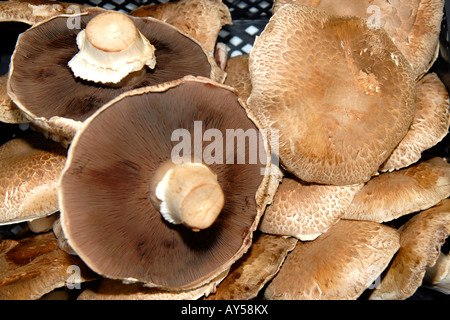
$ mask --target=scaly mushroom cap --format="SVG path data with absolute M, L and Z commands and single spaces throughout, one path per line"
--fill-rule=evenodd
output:
M 428 73 L 418 81 L 416 88 L 416 109 L 413 122 L 408 132 L 401 142 L 394 150 L 385 163 L 381 166 L 380 171 L 389 171 L 404 168 L 418 161 L 421 157 L 423 152 L 434 146 L 442 140 L 448 133 L 450 122 L 450 111 L 449 96 L 443 83 L 435 73 Z
M 252 245 L 247 253 L 231 267 L 230 272 L 217 288 L 215 292 L 208 296 L 205 300 L 247 300 L 255 298 L 266 283 L 272 279 L 279 270 L 285 259 L 288 253 L 294 249 L 298 241 L 294 238 L 290 238 L 264 234 L 259 234 L 254 240 Z
M 383 28 L 393 40 L 400 51 L 411 64 L 417 79 L 426 73 L 438 56 L 439 44 L 439 36 L 444 8 L 444 0 L 408 0 L 390 1 L 380 0 L 342 0 L 338 1 L 330 0 L 275 0 L 273 9 L 275 13 L 284 3 L 294 3 L 300 5 L 312 6 L 325 11 L 331 14 L 358 16 L 368 19 L 368 23 L 374 28 Z
M 48 131 L 70 138 L 80 129 L 81 123 L 107 102 L 129 90 L 179 79 L 186 75 L 214 77 L 214 71 L 207 53 L 198 43 L 168 24 L 152 18 L 129 17 L 135 24 L 137 29 L 155 46 L 156 66 L 152 71 L 148 68 L 132 73 L 118 84 L 111 85 L 95 83 L 77 78 L 67 64 L 78 52 L 76 37 L 81 30 L 86 28 L 87 23 L 96 16 L 108 11 L 93 7 L 88 14 L 77 16 L 58 16 L 35 25 L 20 35 L 11 61 L 8 85 L 8 94 L 21 110 L 37 125 Z M 81 29 L 70 27 L 71 19 L 80 18 Z
M 200 42 L 209 53 L 213 54 L 219 32 L 223 26 L 232 24 L 231 14 L 227 6 L 220 0 L 181 0 L 165 3 L 145 5 L 132 11 L 129 15 L 140 17 L 152 17 L 163 21 L 176 27 L 193 38 Z
M 0 121 L 6 123 L 25 123 L 30 122 L 24 116 L 21 112 L 19 108 L 12 102 L 10 98 L 7 94 L 7 88 L 6 83 L 7 85 L 8 74 L 4 74 L 6 75 L 0 76 Z
M 31 25 L 33 25 L 54 16 L 66 14 L 77 14 L 85 12 L 88 7 L 80 4 L 56 1 L 38 0 L 12 0 L 10 1 L 0 1 L 0 21 L 11 21 L 22 22 Z
M 399 247 L 399 235 L 396 229 L 377 223 L 359 221 L 341 220 L 316 240 L 307 242 L 298 242 L 294 250 L 288 255 L 279 272 L 268 286 L 264 293 L 265 299 L 276 299 L 349 300 L 358 298 L 364 290 L 370 286 L 387 266 Z
M 267 208 L 258 228 L 263 232 L 276 235 L 293 236 L 303 241 L 313 240 L 326 231 L 339 220 L 346 211 L 352 201 L 355 194 L 360 190 L 363 185 L 347 186 L 340 186 L 307 184 L 297 180 L 289 178 L 284 178 L 278 188 L 273 201 Z
M 392 172 L 381 173 L 380 175 L 371 179 L 355 196 L 352 202 L 342 218 L 360 220 L 366 220 L 378 222 L 383 222 L 392 220 L 407 214 L 427 209 L 435 205 L 444 199 L 450 196 L 450 164 L 443 158 L 436 157 L 421 162 L 408 168 Z
M 295 5 L 285 5 L 274 14 L 263 32 L 256 40 L 249 59 L 252 92 L 248 100 L 249 115 L 264 129 L 279 130 L 279 160 L 288 170 L 304 181 L 324 184 L 345 185 L 367 182 L 406 134 L 411 124 L 414 114 L 415 81 L 409 64 L 396 47 L 384 30 L 368 28 L 365 19 L 354 17 L 337 17 L 311 7 Z
M 57 188 L 59 177 L 65 165 L 67 150 L 55 142 L 48 141 L 40 134 L 32 134 L 21 138 L 17 138 L 9 141 L 0 147 L 0 198 L 2 204 L 0 208 L 0 224 L 9 224 L 24 221 L 29 221 L 38 218 L 44 217 L 54 213 L 59 210 L 57 194 Z
M 227 76 L 224 83 L 236 89 L 240 97 L 246 102 L 251 92 L 251 81 L 249 71 L 249 54 L 243 54 L 241 55 L 235 56 L 227 60 L 225 71 L 227 74 Z
M 69 255 L 63 251 L 59 249 L 56 239 L 52 232 L 46 233 L 32 236 L 19 240 L 14 240 L 6 239 L 0 242 L 0 300 L 32 300 L 37 299 L 56 288 L 62 287 L 66 285 L 79 285 L 83 282 L 87 281 L 91 281 L 99 277 L 89 270 L 79 257 Z
M 400 240 L 401 247 L 380 284 L 371 294 L 370 299 L 405 299 L 413 295 L 416 290 L 422 283 L 427 267 L 433 266 L 436 262 L 438 258 L 441 246 L 450 233 L 450 199 L 445 199 L 436 206 L 419 213 L 404 224 L 399 230 L 401 235 Z
M 143 88 L 128 92 L 106 105 L 87 121 L 85 127 L 77 134 L 69 151 L 68 161 L 60 181 L 61 224 L 70 245 L 93 270 L 109 278 L 143 282 L 149 285 L 173 289 L 189 289 L 206 283 L 225 270 L 245 252 L 251 244 L 252 233 L 256 228 L 266 204 L 272 198 L 267 194 L 272 180 L 264 171 L 272 165 L 266 158 L 249 164 L 248 159 L 241 165 L 237 161 L 242 154 L 251 155 L 258 150 L 256 145 L 248 142 L 240 152 L 236 143 L 232 149 L 226 147 L 225 130 L 235 130 L 237 140 L 244 138 L 244 134 L 258 134 L 258 129 L 249 119 L 232 89 L 204 78 L 187 77 L 180 80 L 158 86 Z M 180 145 L 175 143 L 181 131 L 190 137 L 182 137 L 194 154 L 200 151 L 223 191 L 225 199 L 223 208 L 213 225 L 206 229 L 194 232 L 182 224 L 173 224 L 165 220 L 154 202 L 152 192 L 153 178 L 161 167 L 173 158 L 173 153 Z M 223 134 L 223 141 L 216 137 L 213 152 L 211 138 L 204 140 L 202 132 L 213 132 Z M 265 157 L 271 153 L 260 144 L 259 152 L 263 152 Z M 209 162 L 207 155 L 212 152 L 219 158 Z M 200 121 L 202 128 L 196 127 L 195 121 Z

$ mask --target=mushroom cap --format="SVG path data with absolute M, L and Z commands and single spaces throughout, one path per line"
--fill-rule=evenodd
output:
M 438 144 L 448 133 L 450 122 L 450 109 L 449 96 L 445 86 L 439 78 L 436 73 L 428 73 L 417 82 L 416 91 L 416 109 L 413 122 L 410 129 L 406 135 L 381 167 L 379 171 L 390 171 L 406 167 L 418 161 L 421 157 L 423 152 Z
M 11 98 L 31 121 L 46 130 L 70 138 L 80 129 L 81 122 L 85 120 L 104 104 L 128 90 L 178 79 L 186 75 L 210 77 L 215 78 L 215 69 L 211 66 L 211 61 L 204 49 L 199 43 L 185 35 L 172 26 L 156 19 L 131 17 L 139 31 L 154 45 L 157 65 L 153 70 L 146 69 L 144 74 L 139 74 L 137 79 L 129 78 L 127 82 L 112 86 L 97 84 L 74 77 L 71 69 L 67 64 L 78 51 L 76 36 L 83 29 L 92 18 L 107 11 L 97 8 L 90 8 L 88 14 L 77 16 L 57 16 L 35 25 L 20 35 L 10 63 L 10 75 L 8 83 L 8 93 Z M 75 28 L 67 28 L 67 23 L 75 17 L 79 18 L 81 29 Z
M 6 83 L 7 85 L 8 74 L 0 76 L 0 121 L 6 123 L 26 123 L 30 121 L 24 117 L 19 108 L 12 102 L 10 98 L 7 94 L 7 88 Z
M 439 48 L 439 36 L 444 8 L 444 0 L 402 0 L 396 1 L 374 0 L 342 0 L 338 1 L 330 0 L 274 0 L 274 13 L 285 3 L 294 3 L 300 5 L 312 6 L 325 11 L 331 14 L 358 16 L 368 19 L 368 22 L 375 28 L 383 28 L 393 40 L 400 51 L 411 64 L 417 78 L 419 78 L 428 71 L 431 66 L 438 56 Z
M 243 54 L 241 55 L 235 56 L 227 60 L 225 71 L 227 74 L 227 76 L 224 83 L 236 89 L 240 97 L 246 102 L 251 92 L 251 81 L 249 71 L 249 54 Z
M 231 267 L 230 273 L 227 276 L 220 284 L 213 293 L 206 298 L 206 300 L 247 300 L 255 298 L 266 283 L 272 279 L 279 270 L 285 259 L 288 253 L 294 249 L 298 241 L 298 239 L 264 234 L 258 234 L 255 238 L 252 245 L 247 253 Z
M 269 284 L 264 293 L 266 299 L 349 300 L 358 298 L 364 290 L 371 285 L 386 267 L 399 248 L 399 234 L 396 229 L 374 222 L 341 220 L 325 233 L 313 241 L 303 242 L 298 242 L 294 250 L 288 255 L 279 272 Z
M 56 239 L 52 232 L 48 232 L 41 234 L 35 235 L 19 240 L 6 239 L 0 242 L 0 300 L 32 300 L 37 299 L 56 288 L 64 286 L 68 284 L 75 284 L 79 282 L 95 280 L 98 276 L 88 269 L 79 257 L 69 255 L 63 251 L 59 249 Z
M 436 263 L 432 266 L 427 267 L 426 272 L 424 276 L 423 283 L 425 286 L 446 294 L 450 294 L 450 255 L 440 252 Z
M 313 240 L 326 231 L 339 220 L 345 212 L 352 201 L 354 196 L 361 188 L 363 184 L 351 186 L 341 186 L 310 184 L 303 183 L 295 179 L 284 177 L 275 194 L 273 202 L 267 207 L 258 229 L 265 233 L 295 237 L 303 241 Z
M 368 182 L 364 186 L 355 196 L 352 202 L 343 216 L 344 219 L 366 220 L 378 222 L 390 221 L 399 217 L 415 212 L 427 209 L 434 206 L 442 200 L 450 196 L 450 164 L 443 158 L 435 157 L 428 160 L 424 160 L 414 165 L 404 169 L 396 171 L 383 173 L 373 178 Z
M 227 275 L 228 271 L 227 269 L 225 272 L 212 281 L 194 289 L 171 291 L 158 288 L 148 288 L 139 283 L 124 283 L 118 280 L 103 278 L 97 288 L 90 288 L 83 291 L 77 298 L 77 300 L 192 300 L 199 299 L 213 291 L 214 291 L 219 282 Z
M 214 51 L 219 32 L 223 26 L 232 24 L 231 14 L 227 6 L 220 0 L 180 0 L 164 3 L 145 5 L 133 10 L 129 15 L 140 17 L 152 17 L 166 22 L 176 27 L 201 43 L 211 55 Z
M 369 298 L 373 300 L 378 299 L 405 299 L 413 295 L 416 290 L 422 283 L 427 267 L 433 266 L 436 262 L 439 256 L 440 249 L 444 242 L 450 233 L 450 199 L 445 199 L 434 207 L 419 213 L 409 220 L 399 229 L 400 233 L 400 248 L 396 256 L 393 260 L 380 284 L 372 293 Z
M 31 25 L 33 25 L 54 16 L 66 14 L 85 13 L 87 6 L 76 3 L 62 2 L 58 1 L 36 0 L 11 0 L 9 1 L 0 1 L 0 21 L 11 21 L 22 22 Z
M 57 143 L 46 140 L 41 134 L 30 134 L 23 137 L 11 140 L 0 146 L 0 197 L 2 205 L 0 208 L 0 224 L 9 224 L 24 221 L 29 221 L 38 218 L 44 217 L 54 213 L 59 210 L 57 190 L 59 177 L 65 165 L 67 150 Z
M 274 14 L 265 29 L 257 39 L 251 52 L 249 61 L 252 91 L 248 101 L 248 113 L 264 129 L 279 130 L 279 155 L 281 164 L 303 181 L 323 184 L 346 185 L 367 182 L 406 134 L 413 119 L 414 113 L 415 81 L 409 64 L 383 29 L 370 29 L 363 18 L 333 16 L 315 8 L 296 5 L 285 5 Z
M 236 143 L 233 150 L 215 149 L 216 154 L 222 156 L 223 164 L 219 160 L 207 164 L 216 175 L 224 193 L 225 203 L 222 211 L 212 227 L 195 232 L 181 225 L 174 225 L 166 222 L 159 211 L 152 205 L 149 190 L 151 177 L 162 164 L 172 159 L 172 153 L 177 144 L 171 140 L 173 132 L 189 132 L 191 150 L 198 150 L 199 144 L 192 140 L 202 139 L 194 121 L 201 121 L 201 130 L 216 129 L 222 131 L 236 129 L 239 138 L 246 132 L 258 133 L 258 129 L 247 116 L 233 89 L 205 78 L 186 77 L 177 81 L 127 92 L 106 105 L 87 121 L 85 127 L 77 134 L 69 151 L 68 160 L 60 181 L 61 223 L 69 244 L 92 269 L 108 278 L 138 281 L 148 285 L 171 289 L 190 289 L 207 282 L 230 267 L 251 246 L 251 238 L 268 200 L 267 190 L 271 190 L 272 179 L 264 171 L 270 168 L 271 162 L 237 163 Z M 200 140 L 205 162 L 210 142 Z M 247 143 L 243 151 L 247 154 L 254 152 L 257 146 Z M 270 155 L 269 146 L 260 144 L 259 152 Z

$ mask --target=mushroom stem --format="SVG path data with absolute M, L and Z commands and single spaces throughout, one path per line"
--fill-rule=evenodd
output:
M 176 165 L 169 161 L 161 166 L 156 172 L 152 179 L 150 186 L 150 193 L 152 201 L 166 221 L 176 224 L 182 224 L 188 227 L 194 231 L 198 231 L 210 227 L 214 222 L 222 210 L 224 203 L 224 195 L 222 189 L 218 183 L 216 174 L 209 168 L 205 165 L 200 163 L 184 163 Z
M 125 14 L 117 12 L 106 12 L 96 16 L 90 20 L 85 29 L 79 32 L 77 36 L 77 44 L 79 51 L 68 63 L 75 76 L 90 81 L 105 83 L 117 83 L 131 73 L 142 70 L 147 66 L 152 69 L 155 67 L 156 63 L 154 46 L 150 44 L 149 40 L 138 30 L 131 18 Z

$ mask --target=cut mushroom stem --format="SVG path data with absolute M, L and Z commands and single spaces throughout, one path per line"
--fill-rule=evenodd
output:
M 123 13 L 115 12 L 105 12 L 91 19 L 84 30 L 80 31 L 77 36 L 77 44 L 79 51 L 68 63 L 75 76 L 89 81 L 116 84 L 129 75 L 140 71 L 148 66 L 151 70 L 156 66 L 155 50 L 154 46 L 150 44 L 149 40 L 139 31 L 132 20 Z
M 198 231 L 210 227 L 214 222 L 222 210 L 224 203 L 224 194 L 221 187 L 218 182 L 216 174 L 207 166 L 201 163 L 190 162 L 178 164 L 168 161 L 161 166 L 155 173 L 150 184 L 150 198 L 165 220 L 174 224 L 183 224 L 194 231 Z

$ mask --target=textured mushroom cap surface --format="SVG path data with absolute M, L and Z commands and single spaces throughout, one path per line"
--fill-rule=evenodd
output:
M 26 23 L 32 25 L 45 20 L 51 17 L 63 14 L 74 14 L 86 12 L 86 6 L 80 4 L 56 1 L 36 0 L 13 0 L 11 1 L 0 1 L 0 21 L 13 21 Z
M 342 0 L 338 1 L 330 0 L 276 0 L 274 3 L 274 13 L 285 3 L 293 3 L 301 5 L 313 6 L 332 14 L 358 16 L 368 19 L 368 23 L 374 28 L 383 28 L 394 41 L 397 46 L 402 53 L 411 64 L 414 70 L 414 74 L 418 77 L 425 74 L 437 57 L 439 45 L 439 36 L 444 8 L 444 0 L 401 0 L 397 1 L 375 0 Z
M 165 3 L 145 5 L 134 10 L 129 14 L 133 16 L 144 17 L 150 16 L 166 22 L 176 27 L 201 43 L 209 53 L 213 54 L 219 32 L 223 26 L 232 24 L 231 14 L 227 6 L 220 0 L 179 0 Z
M 205 163 L 209 142 L 202 140 L 194 121 L 201 121 L 202 130 L 216 129 L 223 133 L 227 129 L 236 129 L 237 139 L 243 138 L 245 133 L 258 132 L 256 126 L 248 118 L 235 93 L 228 87 L 203 79 L 189 77 L 169 84 L 130 91 L 104 107 L 89 119 L 84 129 L 77 134 L 69 151 L 68 161 L 60 182 L 61 223 L 70 245 L 93 270 L 109 278 L 120 279 L 132 279 L 166 288 L 186 289 L 201 285 L 226 269 L 246 251 L 251 243 L 251 236 L 265 207 L 265 197 L 270 178 L 263 171 L 271 165 L 262 164 L 259 160 L 254 164 L 237 164 L 237 145 L 227 151 L 225 144 L 227 139 L 223 138 L 223 155 L 218 148 L 215 155 L 222 156 L 223 164 L 218 160 L 207 164 L 216 175 L 225 196 L 225 203 L 222 211 L 213 226 L 195 233 L 182 225 L 174 225 L 166 222 L 160 213 L 151 203 L 149 191 L 151 177 L 160 165 L 171 159 L 173 150 L 177 143 L 171 140 L 172 134 L 178 130 L 189 133 L 189 144 L 194 152 L 200 138 Z M 247 143 L 243 150 L 246 155 L 252 154 L 258 146 Z
M 389 221 L 407 214 L 427 209 L 435 205 L 444 199 L 450 196 L 450 164 L 443 158 L 435 157 L 401 170 L 383 173 L 373 178 L 368 182 L 364 186 L 355 196 L 352 202 L 343 216 L 345 219 L 367 220 L 381 222 Z
M 344 300 L 357 299 L 363 291 L 371 285 L 386 267 L 391 259 L 399 248 L 399 235 L 396 229 L 377 223 L 360 221 L 341 220 L 324 234 L 313 241 L 305 242 L 298 242 L 294 250 L 288 255 L 279 272 L 268 286 L 264 294 L 265 299 L 280 299 Z
M 249 71 L 249 54 L 243 54 L 241 55 L 235 56 L 227 60 L 226 66 L 225 70 L 227 74 L 224 84 L 231 86 L 237 90 L 239 96 L 246 102 L 251 92 L 251 81 Z
M 31 119 L 37 119 L 36 123 L 42 126 L 51 122 L 50 128 L 44 128 L 54 133 L 60 127 L 65 128 L 68 124 L 63 120 L 83 121 L 91 115 L 102 106 L 125 91 L 178 79 L 186 75 L 191 75 L 208 77 L 212 76 L 212 70 L 207 53 L 198 43 L 171 26 L 161 21 L 151 18 L 130 17 L 134 22 L 141 33 L 154 45 L 157 65 L 153 70 L 147 69 L 142 78 L 127 78 L 128 82 L 112 87 L 81 80 L 75 77 L 67 63 L 79 51 L 76 42 L 76 37 L 79 31 L 84 28 L 91 19 L 106 10 L 90 10 L 89 14 L 79 16 L 81 29 L 75 28 L 67 28 L 68 20 L 74 17 L 55 17 L 34 26 L 20 35 L 11 61 L 10 74 L 8 85 L 8 93 L 20 109 Z M 68 133 L 61 129 L 60 135 L 73 135 L 73 132 Z M 54 123 L 48 120 L 61 119 L 64 123 Z M 76 133 L 78 127 L 74 129 Z
M 97 278 L 95 274 L 89 270 L 79 257 L 69 255 L 63 251 L 59 249 L 57 241 L 52 232 L 50 232 L 16 240 L 6 239 L 0 242 L 0 300 L 28 300 L 37 299 L 56 288 L 68 285 L 72 285 Z
M 4 75 L 0 76 L 0 121 L 6 123 L 24 123 L 29 122 L 24 116 L 21 112 L 19 108 L 12 102 L 10 98 L 7 94 L 7 89 L 6 85 L 8 77 L 8 73 Z
M 413 295 L 416 290 L 422 283 L 427 267 L 434 265 L 439 256 L 440 248 L 450 233 L 450 199 L 445 199 L 436 206 L 419 213 L 404 224 L 400 229 L 400 248 L 397 254 L 380 284 L 371 294 L 370 299 L 405 299 Z
M 46 140 L 41 134 L 33 134 L 28 136 L 11 140 L 0 146 L 0 204 L 0 224 L 7 224 L 16 222 L 32 220 L 38 218 L 47 216 L 59 210 L 57 189 L 59 177 L 63 170 L 65 165 L 67 150 L 57 143 Z
M 450 255 L 440 252 L 436 263 L 432 266 L 427 267 L 426 272 L 424 276 L 423 283 L 425 286 L 446 294 L 450 294 Z
M 116 280 L 105 278 L 103 278 L 98 286 L 84 290 L 77 298 L 77 300 L 195 300 L 207 295 L 212 291 L 214 291 L 218 283 L 226 276 L 227 271 L 222 274 L 212 281 L 199 287 L 189 290 L 183 290 L 173 291 L 163 290 L 159 288 L 148 288 L 139 283 L 133 283 L 129 284 Z
M 279 130 L 279 160 L 288 170 L 304 181 L 324 184 L 347 185 L 357 184 L 368 181 L 406 134 L 414 116 L 415 81 L 408 62 L 398 50 L 384 30 L 370 29 L 363 18 L 333 16 L 314 8 L 296 5 L 285 5 L 274 14 L 263 32 L 256 40 L 249 59 L 252 92 L 248 100 L 249 113 L 263 129 Z
M 450 122 L 450 111 L 449 96 L 445 86 L 435 73 L 428 73 L 418 81 L 416 88 L 416 108 L 413 122 L 408 132 L 383 165 L 381 166 L 380 171 L 390 171 L 406 167 L 418 161 L 421 157 L 423 152 L 439 143 L 448 133 Z
M 205 300 L 247 300 L 255 298 L 266 283 L 272 279 L 279 270 L 288 253 L 294 249 L 298 241 L 297 239 L 263 234 L 259 234 L 254 240 L 252 245 L 247 253 L 231 267 L 230 272 L 217 288 L 215 292 L 208 296 Z
M 293 236 L 303 241 L 313 240 L 326 231 L 339 220 L 345 212 L 352 201 L 355 194 L 360 190 L 363 185 L 347 186 L 340 186 L 307 184 L 291 178 L 284 178 L 278 188 L 273 201 L 267 208 L 258 228 L 263 232 L 273 234 L 288 236 Z

